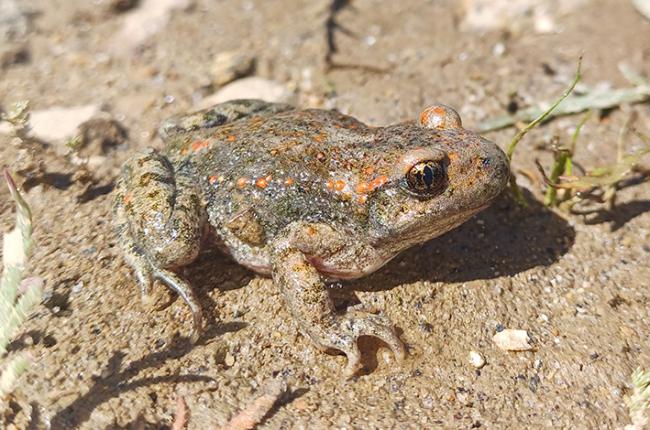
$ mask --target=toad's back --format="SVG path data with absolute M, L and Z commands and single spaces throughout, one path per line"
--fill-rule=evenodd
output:
M 373 129 L 350 117 L 335 111 L 313 110 L 286 110 L 279 112 L 264 112 L 214 127 L 203 128 L 175 136 L 167 140 L 167 155 L 179 170 L 188 169 L 200 184 L 211 224 L 218 228 L 241 213 L 253 214 L 269 237 L 293 220 L 333 222 L 343 227 L 356 230 L 367 214 L 359 199 L 354 199 L 354 187 L 373 150 L 374 133 Z

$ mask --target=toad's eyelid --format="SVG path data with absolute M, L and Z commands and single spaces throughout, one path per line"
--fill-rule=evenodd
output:
M 429 161 L 443 162 L 448 165 L 448 158 L 446 152 L 440 149 L 428 147 L 430 148 L 418 148 L 408 152 L 401 157 L 398 162 L 394 174 L 395 177 L 401 177 L 407 174 L 413 167 L 419 163 L 431 160 Z

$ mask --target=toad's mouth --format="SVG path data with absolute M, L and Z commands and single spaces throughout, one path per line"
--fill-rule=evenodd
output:
M 319 273 L 325 277 L 326 282 L 332 282 L 358 279 L 368 275 L 379 269 L 393 259 L 397 254 L 390 256 L 375 258 L 371 261 L 367 260 L 362 267 L 345 267 L 318 257 L 310 257 L 309 261 L 316 269 Z M 264 276 L 271 277 L 272 273 L 272 269 L 271 265 L 261 264 L 257 264 L 247 261 L 241 261 L 240 264 L 257 273 Z
M 394 258 L 398 254 L 384 256 L 377 255 L 370 259 L 366 259 L 362 265 L 356 265 L 347 267 L 332 263 L 317 257 L 313 257 L 309 258 L 310 263 L 318 270 L 318 272 L 325 276 L 327 282 L 343 280 L 352 280 L 367 276 L 372 273 L 378 270 Z

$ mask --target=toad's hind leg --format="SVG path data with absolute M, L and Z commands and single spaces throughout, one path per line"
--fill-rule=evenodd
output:
M 202 327 L 202 313 L 198 302 L 188 282 L 173 271 L 192 262 L 198 254 L 206 218 L 200 202 L 198 189 L 189 176 L 182 171 L 176 171 L 167 159 L 154 150 L 147 150 L 136 155 L 124 164 L 122 174 L 116 185 L 114 205 L 117 235 L 127 263 L 133 267 L 141 289 L 143 300 L 147 300 L 150 292 L 152 281 L 158 279 L 178 293 L 191 309 L 194 322 L 192 336 L 196 340 Z

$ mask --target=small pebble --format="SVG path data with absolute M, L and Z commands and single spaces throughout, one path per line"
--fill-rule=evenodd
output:
M 235 361 L 235 359 L 233 355 L 228 352 L 225 357 L 224 364 L 225 362 L 226 366 L 231 367 L 234 365 Z
M 535 375 L 530 379 L 529 384 L 529 389 L 534 393 L 536 393 L 541 379 L 540 379 L 539 375 Z
M 249 54 L 230 51 L 226 51 L 218 54 L 214 60 L 210 72 L 212 84 L 218 87 L 222 86 L 237 79 L 251 74 L 255 68 L 255 57 Z
M 77 293 L 81 292 L 84 286 L 84 282 L 83 281 L 79 281 L 74 285 L 73 286 L 71 290 L 73 294 L 77 294 Z
M 497 42 L 499 43 L 495 44 L 492 50 L 492 52 L 493 56 L 498 57 L 502 56 L 505 52 L 506 48 L 505 49 L 505 44 L 502 42 Z
M 365 41 L 366 45 L 371 46 L 375 45 L 377 41 L 376 37 L 369 35 L 364 38 L 364 43 Z
M 479 353 L 475 351 L 470 351 L 469 354 L 469 358 L 470 362 L 475 368 L 479 369 L 483 367 L 486 363 L 486 361 L 484 357 Z
M 108 8 L 111 12 L 116 13 L 122 13 L 134 8 L 134 7 L 138 6 L 139 0 L 111 0 L 108 4 Z
M 125 127 L 119 122 L 108 115 L 93 118 L 80 124 L 78 128 L 78 134 L 79 140 L 74 149 L 80 156 L 87 157 L 94 155 L 105 155 L 114 149 L 126 143 L 128 139 L 128 133 Z
M 524 351 L 532 349 L 532 347 L 529 343 L 529 338 L 526 330 L 509 329 L 505 329 L 497 333 L 493 336 L 493 340 L 499 349 L 507 351 Z
M 433 399 L 431 396 L 427 395 L 422 400 L 422 404 L 423 408 L 427 409 L 431 409 L 433 408 L 435 404 Z
M 30 51 L 25 43 L 7 43 L 0 46 L 0 70 L 6 69 L 15 65 L 28 63 L 30 59 Z

